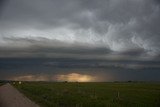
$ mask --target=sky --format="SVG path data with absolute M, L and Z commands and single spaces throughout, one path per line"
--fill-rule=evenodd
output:
M 98 81 L 126 81 L 130 80 L 137 81 L 160 81 L 160 20 L 160 0 L 1 0 L 0 3 L 0 79 L 5 80 L 43 81 L 78 81 L 83 82 Z

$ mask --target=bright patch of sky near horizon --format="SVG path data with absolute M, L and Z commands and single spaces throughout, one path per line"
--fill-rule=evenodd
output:
M 90 68 L 94 67 L 103 68 L 103 71 L 106 77 L 109 71 L 113 78 L 121 80 L 126 80 L 130 78 L 140 80 L 159 80 L 159 74 L 158 72 L 160 64 L 160 20 L 160 4 L 159 0 L 87 0 L 0 0 L 0 58 L 2 58 L 0 62 L 0 77 L 4 79 L 9 79 L 11 73 L 13 73 L 11 77 L 17 76 L 16 73 L 21 74 L 20 72 L 26 73 L 26 75 L 18 75 L 18 77 L 33 78 L 40 72 L 49 72 L 56 67 L 62 68 L 66 66 L 70 68 L 74 67 Z M 44 65 L 36 62 L 34 58 L 51 58 L 54 61 L 48 61 L 48 59 Z M 56 73 L 59 71 L 54 71 L 52 75 L 64 75 L 63 78 L 68 78 L 64 72 Z M 68 75 L 73 73 L 82 74 L 83 70 L 80 72 L 69 72 Z M 89 69 L 84 75 L 89 75 L 92 74 Z M 41 66 L 43 70 L 36 68 L 32 65 Z M 120 75 L 119 69 L 121 69 L 124 75 Z M 63 59 L 61 62 L 57 61 L 58 58 Z M 71 59 L 76 59 L 72 62 L 68 62 Z M 31 71 L 38 73 L 33 75 Z M 113 68 L 116 73 L 112 70 L 107 70 Z M 94 74 L 98 74 L 99 70 L 98 70 Z M 153 74 L 158 77 L 153 78 Z M 28 61 L 26 58 L 32 58 Z M 53 65 L 53 69 L 49 67 Z M 41 78 L 41 74 L 37 78 Z M 19 59 L 13 59 L 15 58 L 21 58 Z M 66 58 L 67 62 L 64 62 Z M 90 71 L 90 74 L 86 73 Z

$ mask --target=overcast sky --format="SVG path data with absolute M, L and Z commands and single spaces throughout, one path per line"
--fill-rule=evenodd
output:
M 159 63 L 154 64 L 153 61 L 160 61 L 160 20 L 160 4 L 159 0 L 1 0 L 0 3 L 0 58 L 36 58 L 68 58 L 73 59 L 96 60 L 117 61 L 121 60 L 121 62 L 118 62 L 118 66 L 123 67 L 125 66 L 121 63 L 126 61 L 142 61 L 141 65 L 134 64 L 128 66 L 144 67 L 159 68 Z M 152 62 L 152 65 L 146 65 L 145 61 L 149 61 Z M 114 64 L 109 64 L 110 65 L 116 65 Z M 89 66 L 91 64 L 86 64 Z
M 103 49 L 106 53 L 102 52 L 106 57 L 110 52 L 110 54 L 115 52 L 120 53 L 124 52 L 129 54 L 136 53 L 136 55 L 143 56 L 151 57 L 158 56 L 160 52 L 160 20 L 160 5 L 158 0 L 102 0 L 99 1 L 95 0 L 90 1 L 90 0 L 38 0 L 1 0 L 0 27 L 0 49 L 5 51 L 9 51 L 10 55 L 4 54 L 2 51 L 0 54 L 1 57 L 14 56 L 12 57 L 21 56 L 35 56 L 36 52 L 42 52 L 38 55 L 49 56 L 54 56 L 57 51 L 63 51 L 64 47 L 67 54 L 73 53 L 77 54 L 78 47 L 83 51 L 83 49 L 91 49 L 100 54 Z M 51 50 L 50 54 L 44 50 Z M 56 47 L 56 52 L 53 51 Z

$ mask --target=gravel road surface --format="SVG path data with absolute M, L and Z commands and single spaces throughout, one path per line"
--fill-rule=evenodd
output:
M 2 86 L 0 86 L 0 107 L 39 107 L 39 106 L 26 97 L 15 88 L 11 85 L 10 84 L 6 84 Z

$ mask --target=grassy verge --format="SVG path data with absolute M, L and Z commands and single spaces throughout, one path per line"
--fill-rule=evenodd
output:
M 4 85 L 4 83 L 2 82 L 0 82 L 0 86 Z
M 160 84 L 146 83 L 61 83 L 33 82 L 24 82 L 21 84 L 14 84 L 15 87 L 31 99 L 42 106 L 43 107 L 160 107 Z

